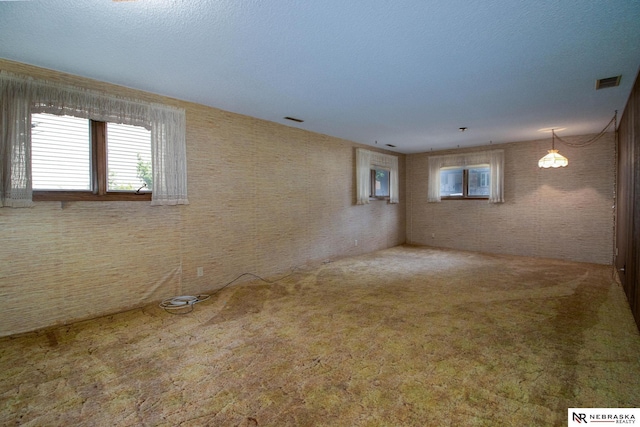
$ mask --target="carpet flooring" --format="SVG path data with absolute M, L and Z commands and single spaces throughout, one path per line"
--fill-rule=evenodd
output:
M 273 284 L 258 280 L 234 284 L 214 293 L 187 315 L 172 315 L 155 305 L 79 323 L 0 339 L 0 425 L 51 426 L 566 426 L 568 407 L 640 407 L 640 337 L 620 285 L 613 280 L 611 266 L 406 246 L 401 246 L 372 253 L 299 268 Z

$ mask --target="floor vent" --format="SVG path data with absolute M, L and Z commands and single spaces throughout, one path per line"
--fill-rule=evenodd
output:
M 596 82 L 596 90 L 602 89 L 619 86 L 621 78 L 621 75 L 616 76 L 607 78 L 599 79 Z

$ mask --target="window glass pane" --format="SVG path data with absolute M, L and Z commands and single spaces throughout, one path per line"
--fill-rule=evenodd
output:
M 89 128 L 89 120 L 67 116 L 59 116 L 48 114 L 32 114 L 32 177 L 34 190 L 91 190 L 90 172 L 91 164 L 91 158 Z
M 442 169 L 440 172 L 440 193 L 441 197 L 459 196 L 463 196 L 463 174 L 464 176 L 463 168 L 459 168 L 455 169 Z
M 373 195 L 377 197 L 389 197 L 389 191 L 390 173 L 388 170 L 380 169 L 374 169 L 375 176 L 373 190 Z
M 489 189 L 490 182 L 489 167 L 480 167 L 470 168 L 468 171 L 468 196 L 489 196 L 490 187 Z
M 119 124 L 107 123 L 107 158 L 108 180 L 108 191 L 135 191 L 147 184 L 139 191 L 152 191 L 150 131 L 142 127 Z

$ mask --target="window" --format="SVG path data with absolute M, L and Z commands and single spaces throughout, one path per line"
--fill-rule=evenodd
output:
M 150 131 L 142 127 L 120 124 L 106 123 L 107 131 L 107 160 L 108 182 L 108 191 L 125 191 L 148 192 L 152 190 L 153 186 L 151 170 L 151 156 Z
M 390 171 L 385 169 L 378 168 L 374 169 L 371 169 L 371 193 L 369 197 L 374 198 L 384 199 L 389 198 L 390 194 Z
M 469 167 L 449 167 L 440 169 L 440 197 L 443 199 L 488 199 L 490 191 L 490 169 L 489 164 Z
M 88 120 L 67 116 L 58 116 L 46 114 L 32 114 L 32 185 L 35 190 L 58 190 L 91 191 L 91 177 L 90 170 L 91 160 L 90 129 Z
M 68 116 L 61 116 L 49 114 L 31 114 L 32 183 L 34 194 L 34 200 L 150 200 L 152 187 L 151 162 L 151 132 L 143 127 L 97 121 Z
M 444 199 L 485 199 L 490 203 L 504 203 L 504 150 L 488 150 L 486 151 L 429 156 L 428 161 L 428 175 L 427 202 L 436 203 Z
M 369 204 L 372 198 L 376 198 L 388 200 L 389 205 L 399 203 L 399 169 L 397 156 L 376 152 L 360 148 L 356 148 L 356 204 L 361 205 Z
M 6 172 L 0 174 L 0 207 L 26 208 L 34 206 L 34 200 L 150 200 L 151 206 L 168 206 L 188 204 L 187 191 L 186 124 L 185 109 L 119 97 L 83 88 L 16 75 L 0 70 L 0 124 L 2 135 L 0 140 L 0 169 Z M 60 163 L 54 165 L 53 171 L 58 174 L 66 170 L 79 175 L 67 182 L 59 178 L 48 182 L 42 165 L 36 167 L 40 176 L 34 193 L 32 171 L 32 125 L 41 117 L 32 115 L 44 113 L 56 116 L 52 120 L 65 116 L 94 120 L 76 127 L 84 134 L 82 143 L 74 142 L 80 149 L 61 152 L 65 161 L 74 154 L 84 156 L 81 169 L 69 168 Z M 107 124 L 121 123 L 150 130 L 148 137 L 153 165 L 153 192 L 140 189 L 137 182 L 121 182 L 125 174 L 120 167 L 115 167 L 119 161 L 116 154 L 118 144 Z M 148 174 L 147 161 L 142 153 L 133 152 L 131 157 L 136 166 L 137 178 L 139 161 L 141 174 Z M 76 139 L 68 125 L 58 132 L 67 143 Z M 53 153 L 36 149 L 35 156 L 47 160 Z M 134 145 L 133 138 L 128 135 L 124 147 Z M 44 150 L 55 147 L 55 140 L 50 140 Z M 109 169 L 118 179 L 113 178 L 109 190 Z M 87 145 L 90 155 L 90 163 L 86 162 Z

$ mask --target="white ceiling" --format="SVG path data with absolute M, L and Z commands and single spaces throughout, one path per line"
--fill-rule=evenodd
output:
M 296 0 L 141 0 L 135 1 L 67 0 L 0 1 L 0 57 L 178 98 L 370 145 L 396 144 L 394 151 L 406 153 L 545 138 L 540 128 L 562 127 L 561 136 L 599 132 L 618 109 L 621 115 L 640 65 L 640 1 L 636 0 L 339 0 L 308 1 Z M 595 80 L 622 74 L 621 86 L 595 91 Z M 305 120 L 299 124 L 283 119 L 287 115 Z

